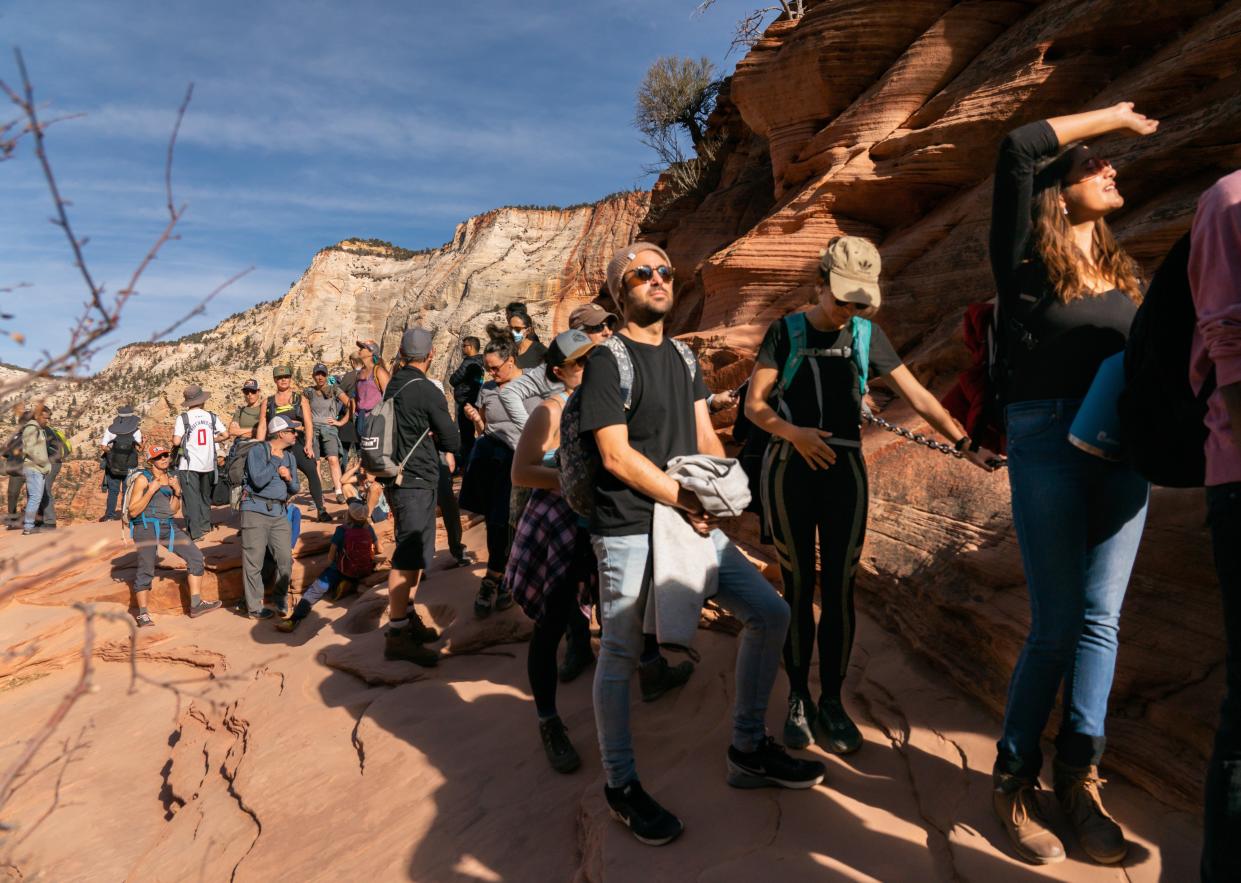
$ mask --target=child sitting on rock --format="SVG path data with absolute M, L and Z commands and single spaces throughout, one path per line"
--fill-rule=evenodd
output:
M 280 632 L 292 632 L 309 614 L 314 604 L 331 591 L 338 600 L 347 586 L 373 573 L 379 553 L 379 543 L 373 527 L 369 524 L 365 504 L 355 501 L 349 504 L 347 522 L 336 528 L 331 539 L 329 564 L 312 585 L 307 588 L 289 618 L 276 623 Z

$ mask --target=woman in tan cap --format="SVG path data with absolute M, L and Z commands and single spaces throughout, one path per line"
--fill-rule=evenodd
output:
M 785 666 L 790 680 L 790 702 L 783 738 L 789 747 L 802 748 L 816 741 L 835 754 L 847 754 L 861 747 L 862 737 L 842 705 L 841 693 L 855 631 L 854 581 L 865 534 L 868 503 L 867 474 L 861 446 L 861 418 L 867 377 L 882 377 L 939 433 L 964 452 L 971 443 L 965 432 L 903 364 L 882 329 L 869 320 L 880 308 L 880 255 L 872 243 L 858 237 L 836 237 L 821 255 L 813 307 L 772 322 L 760 346 L 746 400 L 746 414 L 757 428 L 771 435 L 764 455 L 760 494 L 765 532 L 773 538 L 792 618 L 784 649 Z M 812 704 L 809 682 L 810 663 L 816 640 L 813 604 L 816 570 L 816 531 L 821 559 L 821 620 L 817 628 L 821 693 L 817 708 Z M 987 469 L 988 451 L 966 452 L 973 463 Z

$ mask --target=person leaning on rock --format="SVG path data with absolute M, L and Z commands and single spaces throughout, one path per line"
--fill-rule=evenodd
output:
M 161 544 L 186 562 L 190 597 L 189 616 L 196 617 L 220 607 L 221 601 L 204 601 L 201 596 L 201 582 L 204 571 L 204 558 L 197 546 L 188 536 L 175 530 L 174 518 L 181 510 L 183 498 L 178 478 L 169 471 L 171 451 L 163 445 L 152 445 L 148 451 L 148 466 L 134 476 L 128 495 L 128 516 L 133 540 L 137 546 L 138 566 L 132 588 L 136 623 L 140 628 L 154 625 L 147 606 L 159 548 Z
M 296 459 L 290 450 L 298 441 L 295 426 L 280 415 L 266 422 L 267 437 L 262 443 L 254 446 L 247 452 L 242 499 L 240 503 L 243 574 L 246 612 L 253 619 L 269 619 L 275 614 L 263 606 L 264 592 L 263 567 L 265 555 L 270 554 L 275 563 L 273 599 L 282 617 L 288 613 L 287 595 L 292 565 L 292 528 L 287 514 L 288 500 L 300 490 Z

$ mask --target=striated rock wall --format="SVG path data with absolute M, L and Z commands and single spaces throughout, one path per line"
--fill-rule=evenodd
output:
M 884 259 L 885 306 L 877 319 L 919 377 L 942 393 L 966 361 L 958 327 L 965 306 L 993 296 L 987 253 L 991 174 L 999 141 L 1009 129 L 1032 120 L 1128 100 L 1163 122 L 1152 138 L 1108 137 L 1096 147 L 1116 163 L 1126 204 L 1113 218 L 1118 237 L 1149 273 L 1189 224 L 1198 194 L 1219 176 L 1241 165 L 1241 2 L 1077 0 L 904 0 L 823 0 L 796 22 L 777 21 L 737 67 L 710 126 L 724 141 L 720 160 L 695 194 L 657 207 L 643 229 L 666 245 L 683 279 L 676 327 L 704 354 L 716 389 L 736 385 L 748 375 L 757 344 L 770 321 L 804 303 L 812 291 L 817 253 L 834 234 L 866 235 L 878 242 Z M 862 599 L 876 616 L 998 713 L 1028 619 L 1024 582 L 1011 526 L 1005 476 L 987 477 L 921 449 L 872 434 L 868 440 L 872 501 Z M 1122 648 L 1112 710 L 1110 766 L 1190 806 L 1196 805 L 1222 683 L 1218 605 L 1199 493 L 1157 491 L 1122 625 Z M 909 419 L 908 409 L 890 407 L 884 416 Z

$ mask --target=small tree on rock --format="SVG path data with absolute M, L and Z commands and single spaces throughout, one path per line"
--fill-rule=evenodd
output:
M 668 56 L 657 59 L 647 71 L 637 93 L 635 125 L 641 134 L 643 142 L 654 149 L 665 167 L 686 161 L 686 154 L 683 148 L 682 133 L 688 135 L 693 147 L 699 149 L 705 142 L 705 124 L 714 106 L 720 84 L 714 75 L 714 65 L 705 57 L 696 60 L 683 57 Z

